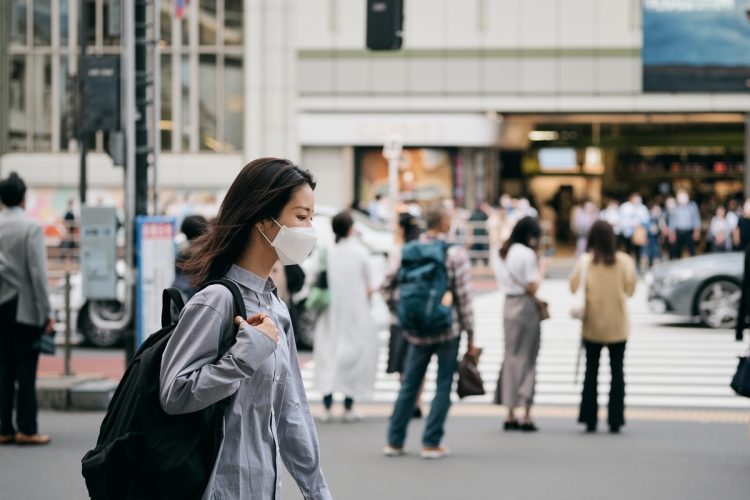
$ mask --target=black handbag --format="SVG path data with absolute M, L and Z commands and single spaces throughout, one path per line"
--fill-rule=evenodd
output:
M 54 336 L 54 332 L 50 333 L 42 332 L 38 341 L 33 344 L 33 349 L 43 354 L 48 355 L 55 355 L 56 350 L 56 346 Z
M 478 369 L 479 356 L 481 355 L 482 350 L 478 348 L 476 356 L 472 356 L 469 352 L 465 354 L 458 367 L 458 376 L 457 393 L 460 399 L 469 396 L 480 396 L 485 394 L 484 384 Z
M 733 390 L 739 395 L 750 398 L 750 352 L 744 356 L 740 357 L 737 369 L 730 385 Z

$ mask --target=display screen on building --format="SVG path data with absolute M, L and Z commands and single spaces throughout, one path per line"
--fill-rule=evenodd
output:
M 750 92 L 750 0 L 643 0 L 643 92 Z

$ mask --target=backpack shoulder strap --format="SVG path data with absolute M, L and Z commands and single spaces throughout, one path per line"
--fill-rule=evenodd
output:
M 182 295 L 178 289 L 173 287 L 163 289 L 162 300 L 162 309 L 161 320 L 162 328 L 172 324 L 172 303 L 177 307 L 178 312 L 182 311 L 185 305 Z
M 237 284 L 232 280 L 225 278 L 214 280 L 204 284 L 201 289 L 202 289 L 215 284 L 223 286 L 231 292 L 233 299 L 233 314 L 230 320 L 234 329 L 234 334 L 228 339 L 223 339 L 219 347 L 219 357 L 223 356 L 226 352 L 234 343 L 236 339 L 236 335 L 239 331 L 238 327 L 234 327 L 234 317 L 240 316 L 244 319 L 247 319 L 247 313 L 241 292 Z
M 240 290 L 237 284 L 232 280 L 225 278 L 210 281 L 204 284 L 200 289 L 204 289 L 209 286 L 217 284 L 223 286 L 229 290 L 233 296 L 234 316 L 240 316 L 243 318 L 247 318 L 247 314 L 243 298 Z

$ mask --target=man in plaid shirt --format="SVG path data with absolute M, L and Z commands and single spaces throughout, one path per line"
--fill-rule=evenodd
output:
M 449 287 L 443 302 L 451 301 L 454 309 L 452 326 L 448 329 L 430 336 L 418 336 L 408 332 L 404 334 L 409 346 L 405 362 L 403 380 L 389 423 L 387 444 L 383 451 L 386 456 L 399 456 L 404 454 L 403 446 L 409 421 L 412 415 L 417 395 L 432 356 L 437 354 L 438 362 L 437 387 L 423 435 L 422 458 L 430 459 L 441 458 L 447 455 L 449 451 L 441 442 L 444 432 L 444 425 L 451 403 L 451 393 L 454 376 L 458 365 L 458 350 L 461 331 L 467 332 L 469 349 L 474 352 L 473 337 L 473 313 L 470 283 L 470 263 L 466 250 L 457 246 L 452 246 L 447 249 L 446 264 Z M 439 239 L 444 240 L 451 226 L 451 215 L 447 208 L 438 205 L 426 214 L 427 232 L 419 238 L 421 243 L 427 243 Z M 394 282 L 398 274 L 398 268 L 385 279 L 384 287 L 390 289 L 398 284 Z

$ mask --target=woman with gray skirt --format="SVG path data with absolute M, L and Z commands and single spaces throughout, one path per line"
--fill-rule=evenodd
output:
M 538 430 L 531 417 L 531 409 L 534 397 L 536 378 L 536 364 L 541 338 L 541 315 L 535 297 L 544 275 L 545 261 L 538 258 L 537 252 L 540 240 L 541 230 L 537 218 L 527 217 L 520 220 L 513 229 L 509 238 L 503 245 L 500 251 L 499 279 L 506 296 L 504 310 L 504 323 L 505 352 L 495 395 L 495 403 L 505 405 L 508 412 L 504 427 L 505 431 L 518 430 L 526 432 L 534 432 Z M 519 422 L 514 411 L 520 407 L 525 407 L 524 419 Z

